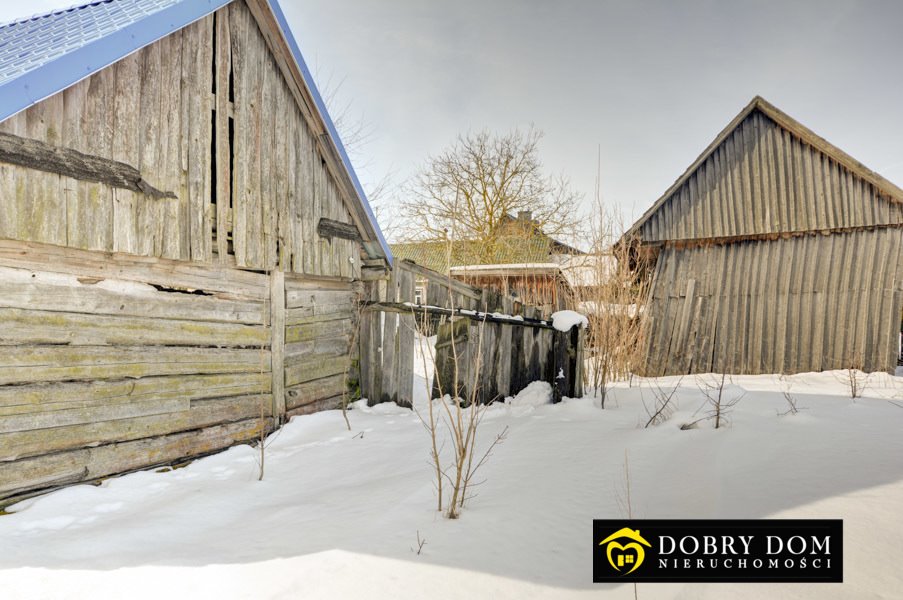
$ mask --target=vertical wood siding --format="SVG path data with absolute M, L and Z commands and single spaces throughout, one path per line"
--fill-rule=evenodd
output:
M 2 131 L 133 165 L 156 188 L 176 194 L 177 198 L 152 198 L 140 193 L 0 163 L 0 234 L 3 238 L 208 263 L 215 262 L 260 270 L 276 269 L 299 273 L 350 278 L 359 274 L 359 244 L 345 239 L 320 240 L 315 231 L 320 217 L 353 223 L 339 188 L 326 166 L 314 136 L 245 2 L 238 1 L 151 45 L 0 124 Z
M 662 205 L 639 230 L 639 237 L 642 242 L 738 236 L 767 233 L 824 230 L 903 222 L 903 205 L 880 194 L 873 186 L 779 126 L 757 109 L 751 113 L 734 131 Z
M 658 259 L 652 297 L 647 308 L 644 375 L 655 375 L 711 372 L 748 373 L 802 372 L 855 367 L 868 371 L 894 371 L 903 301 L 903 236 L 898 228 L 807 236 L 767 241 L 754 241 L 681 249 L 665 246 Z

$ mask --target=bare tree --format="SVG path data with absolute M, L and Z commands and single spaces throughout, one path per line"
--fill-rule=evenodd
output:
M 539 143 L 543 134 L 532 127 L 525 132 L 516 129 L 506 134 L 497 134 L 484 131 L 459 135 L 455 142 L 438 155 L 430 157 L 411 182 L 404 199 L 400 203 L 403 212 L 410 220 L 407 237 L 412 239 L 457 240 L 465 239 L 479 242 L 477 247 L 488 255 L 508 236 L 533 235 L 537 229 L 551 236 L 571 236 L 579 229 L 582 219 L 576 208 L 579 197 L 570 187 L 566 177 L 546 175 L 539 154 Z M 513 227 L 510 217 L 526 211 L 531 212 L 531 220 L 519 231 Z

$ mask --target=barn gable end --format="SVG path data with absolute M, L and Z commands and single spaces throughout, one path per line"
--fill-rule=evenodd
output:
M 699 373 L 791 373 L 837 369 L 893 372 L 897 364 L 903 307 L 903 192 L 760 98 L 755 98 L 621 240 L 647 249 L 646 256 L 654 258 L 651 295 L 648 301 L 640 371 L 647 375 Z
M 0 27 L 0 40 L 32 53 L 18 67 L 0 43 L 0 506 L 60 486 L 94 481 L 133 470 L 172 464 L 262 437 L 292 416 L 338 407 L 354 388 L 361 279 L 381 277 L 392 258 L 275 0 L 105 0 Z
M 331 124 L 320 119 L 316 95 L 304 83 L 274 14 L 265 0 L 236 1 L 158 40 L 1 122 L 0 132 L 126 164 L 137 169 L 148 183 L 174 197 L 160 198 L 95 182 L 3 163 L 0 170 L 0 237 L 198 262 L 235 263 L 238 267 L 344 277 L 359 275 L 361 259 L 357 240 L 320 238 L 316 229 L 321 218 L 357 227 L 366 258 L 391 258 L 381 247 L 381 234 L 368 219 L 369 209 L 356 191 L 357 181 L 345 166 L 340 143 L 332 143 Z
M 638 221 L 628 233 L 647 243 L 675 240 L 726 238 L 806 231 L 823 231 L 903 223 L 903 191 L 859 163 L 762 99 L 757 97 L 732 122 L 677 181 Z

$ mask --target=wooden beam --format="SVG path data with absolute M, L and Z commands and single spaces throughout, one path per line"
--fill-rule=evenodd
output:
M 402 302 L 366 302 L 364 308 L 368 310 L 406 314 L 432 314 L 467 318 L 471 320 L 545 329 L 555 329 L 550 321 L 525 317 L 513 317 L 458 308 L 452 309 L 427 305 L 418 305 Z
M 362 238 L 356 226 L 354 225 L 326 218 L 321 218 L 318 223 L 317 232 L 319 236 L 327 239 L 338 238 L 361 242 Z
M 53 173 L 80 180 L 97 182 L 142 193 L 155 198 L 177 198 L 176 194 L 170 191 L 160 191 L 144 180 L 137 169 L 125 163 L 97 156 L 85 154 L 69 148 L 57 147 L 41 141 L 0 132 L 0 161 L 32 169 Z

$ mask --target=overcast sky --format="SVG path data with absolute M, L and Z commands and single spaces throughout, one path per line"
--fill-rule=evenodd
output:
M 365 187 L 390 171 L 398 182 L 463 132 L 485 128 L 501 132 L 533 124 L 546 133 L 540 149 L 548 170 L 568 175 L 574 187 L 590 200 L 596 176 L 597 153 L 601 147 L 601 189 L 605 200 L 622 207 L 627 219 L 637 217 L 661 194 L 756 93 L 898 185 L 903 183 L 903 3 L 897 0 L 728 2 L 723 0 L 670 1 L 536 0 L 280 0 L 306 59 L 320 80 L 341 82 L 337 102 L 362 115 L 372 128 L 372 140 L 354 160 Z M 72 3 L 68 1 L 40 0 L 29 2 L 27 13 Z M 3 6 L 0 11 L 2 21 L 23 11 Z

